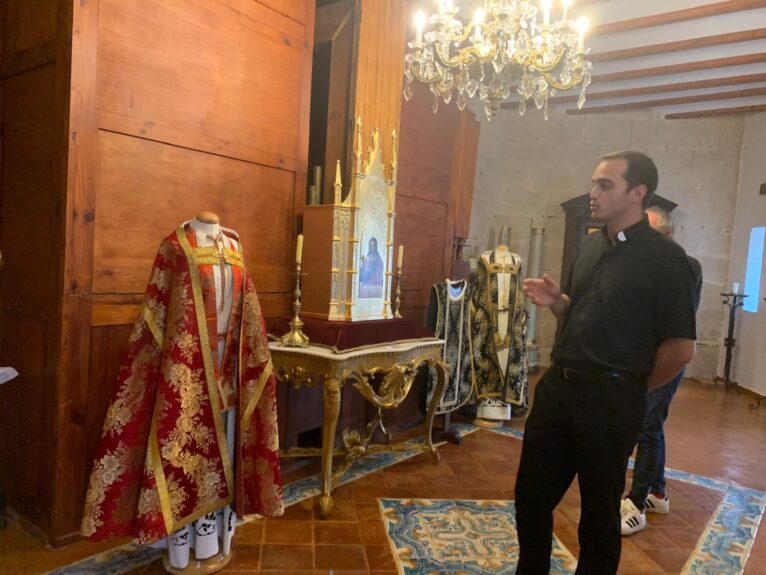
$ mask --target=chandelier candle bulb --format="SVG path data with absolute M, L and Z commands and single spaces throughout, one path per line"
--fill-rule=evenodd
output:
M 552 0 L 541 0 L 541 4 L 543 9 L 543 25 L 547 27 L 550 25 L 550 15 Z
M 415 15 L 416 33 L 415 44 L 422 44 L 422 35 L 424 27 L 426 20 L 426 16 L 424 11 L 420 10 Z
M 566 21 L 567 17 L 567 13 L 570 3 L 571 5 L 571 0 L 563 0 L 563 6 L 562 21 Z
M 299 234 L 297 237 L 296 248 L 295 258 L 295 262 L 298 264 L 302 263 L 303 240 L 303 234 Z
M 580 17 L 577 22 L 577 27 L 579 32 L 578 45 L 578 53 L 584 53 L 584 41 L 586 32 L 588 28 L 589 23 L 587 17 Z

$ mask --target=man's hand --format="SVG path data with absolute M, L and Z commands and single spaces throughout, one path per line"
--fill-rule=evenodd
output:
M 558 284 L 545 273 L 541 279 L 524 279 L 523 290 L 525 296 L 531 299 L 534 304 L 541 306 L 549 307 L 554 314 L 560 319 L 565 315 L 569 307 L 569 297 L 565 294 L 563 294 Z

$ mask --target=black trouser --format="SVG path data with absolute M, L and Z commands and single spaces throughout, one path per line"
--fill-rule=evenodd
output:
M 521 459 L 516 484 L 516 513 L 520 552 L 517 575 L 549 574 L 553 527 L 553 512 L 577 473 L 580 488 L 581 516 L 578 532 L 580 553 L 576 574 L 581 575 L 614 575 L 618 569 L 621 546 L 620 523 L 620 504 L 624 487 L 627 462 L 641 428 L 645 414 L 646 388 L 644 382 L 620 383 L 599 383 L 563 380 L 554 369 L 549 369 L 537 384 L 532 410 L 526 422 Z

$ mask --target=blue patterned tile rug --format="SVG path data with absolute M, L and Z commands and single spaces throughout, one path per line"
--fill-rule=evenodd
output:
M 383 499 L 379 499 L 380 506 L 399 572 L 406 575 L 444 575 L 448 574 L 479 575 L 511 574 L 515 571 L 518 555 L 514 504 L 510 501 L 479 500 Z M 550 574 L 555 575 L 569 575 L 576 569 L 576 560 L 554 536 Z
M 446 567 L 457 553 L 470 555 L 470 562 L 461 555 L 460 572 L 467 575 L 511 573 L 515 554 L 509 542 L 515 539 L 515 520 L 511 501 L 401 500 L 387 499 L 380 501 L 401 574 L 456 573 Z M 703 487 L 722 494 L 722 500 L 709 521 L 680 575 L 738 575 L 742 573 L 766 505 L 766 493 L 718 480 L 668 469 L 665 476 L 671 479 Z M 162 553 L 159 549 L 128 544 L 52 571 L 46 575 L 119 575 L 157 560 Z M 356 461 L 338 483 L 345 484 L 421 453 L 422 438 L 410 440 L 413 450 L 374 454 Z M 321 488 L 318 475 L 285 486 L 284 494 L 286 506 L 319 495 Z M 574 563 L 571 554 L 557 541 L 553 541 L 557 554 L 553 565 L 563 574 L 574 573 Z M 481 430 L 519 439 L 524 435 L 515 429 L 501 428 L 496 430 Z M 478 431 L 477 427 L 465 423 L 452 426 L 463 436 Z M 397 550 L 410 548 L 400 557 Z M 255 517 L 247 517 L 244 522 L 253 521 Z

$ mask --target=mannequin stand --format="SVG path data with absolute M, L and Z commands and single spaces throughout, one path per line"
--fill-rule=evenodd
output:
M 723 304 L 729 306 L 728 327 L 728 331 L 727 336 L 724 340 L 724 345 L 726 349 L 724 372 L 723 378 L 717 376 L 714 381 L 723 383 L 727 391 L 731 388 L 735 388 L 739 385 L 730 379 L 731 364 L 733 351 L 736 342 L 734 336 L 734 329 L 737 309 L 743 306 L 744 298 L 749 296 L 744 294 L 727 292 L 719 294 L 724 297 Z M 755 407 L 759 407 L 760 399 Z
M 496 429 L 502 427 L 503 422 L 499 420 L 492 420 L 481 418 L 475 418 L 472 423 L 478 427 L 489 429 Z
M 203 575 L 215 573 L 224 569 L 229 563 L 233 555 L 233 549 L 227 556 L 221 552 L 209 558 L 203 560 L 191 559 L 188 565 L 184 568 L 176 568 L 171 566 L 169 560 L 167 552 L 163 554 L 163 565 L 166 571 L 175 575 Z

